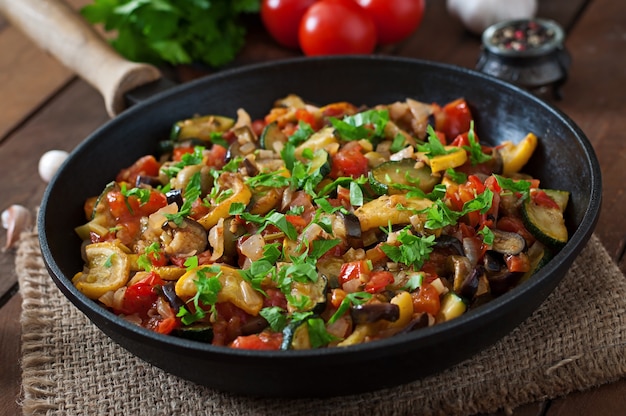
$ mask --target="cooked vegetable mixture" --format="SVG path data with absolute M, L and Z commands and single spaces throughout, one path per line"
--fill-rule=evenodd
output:
M 566 243 L 568 236 L 563 217 L 569 196 L 568 191 L 541 189 L 539 180 L 520 173 L 538 144 L 534 134 L 492 147 L 480 143 L 467 102 L 462 98 L 441 106 L 410 99 L 363 109 L 345 101 L 315 107 L 294 94 L 279 100 L 263 119 L 254 120 L 241 108 L 235 119 L 218 115 L 197 116 L 174 124 L 170 139 L 159 144 L 162 154 L 144 156 L 118 174 L 99 195 L 88 199 L 84 207 L 88 222 L 76 230 L 83 240 L 84 269 L 76 274 L 72 282 L 83 293 L 125 319 L 157 332 L 233 348 L 254 349 L 304 349 L 353 345 L 392 336 L 451 320 L 506 292 L 529 277 Z

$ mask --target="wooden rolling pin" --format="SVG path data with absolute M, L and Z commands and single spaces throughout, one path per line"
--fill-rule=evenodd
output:
M 119 55 L 94 28 L 63 0 L 0 0 L 0 10 L 13 25 L 17 27 L 33 40 L 37 45 L 52 55 L 99 91 L 104 99 L 107 112 L 113 117 L 125 109 L 125 93 L 137 87 L 155 81 L 161 77 L 160 71 L 152 65 L 128 61 Z

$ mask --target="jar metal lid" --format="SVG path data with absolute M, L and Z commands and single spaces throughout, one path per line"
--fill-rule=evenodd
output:
M 495 24 L 487 28 L 482 35 L 482 44 L 488 51 L 494 54 L 505 57 L 538 57 L 552 53 L 554 50 L 562 47 L 564 39 L 564 32 L 560 25 L 551 20 L 538 18 L 534 19 L 524 19 L 504 21 Z

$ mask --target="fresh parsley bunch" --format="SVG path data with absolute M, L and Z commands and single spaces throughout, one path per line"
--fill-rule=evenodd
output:
M 259 12 L 260 0 L 95 0 L 92 4 L 88 5 L 81 9 L 82 15 L 92 24 L 103 23 L 105 31 L 116 31 L 116 37 L 111 40 L 111 44 L 118 52 L 129 60 L 159 64 L 165 62 L 175 65 L 202 62 L 214 67 L 219 67 L 232 61 L 244 44 L 246 29 L 239 19 L 242 14 Z

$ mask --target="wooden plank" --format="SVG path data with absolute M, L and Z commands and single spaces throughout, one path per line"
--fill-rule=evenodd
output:
M 0 341 L 0 362 L 2 366 L 0 373 L 0 414 L 5 415 L 17 415 L 21 414 L 21 410 L 18 405 L 18 401 L 20 392 L 20 385 L 18 381 L 21 379 L 20 359 L 20 347 L 21 329 L 20 322 L 18 318 L 21 310 L 21 296 L 15 295 L 8 303 L 4 305 L 0 311 Z
M 78 80 L 71 84 L 25 124 L 0 146 L 0 176 L 4 178 L 0 183 L 0 193 L 3 197 L 1 210 L 13 204 L 19 204 L 33 210 L 39 205 L 46 183 L 39 179 L 37 167 L 39 159 L 43 153 L 51 149 L 70 150 L 98 127 L 109 119 L 104 108 L 103 100 L 99 93 L 84 82 Z M 9 290 L 17 280 L 14 271 L 14 250 L 0 252 L 0 295 Z M 7 234 L 3 232 L 0 237 L 0 244 L 4 246 Z
M 63 66 L 52 57 L 40 49 L 16 28 L 10 25 L 4 17 L 0 17 L 0 70 L 0 135 L 0 142 L 24 120 L 26 119 L 70 80 L 74 77 L 72 72 Z M 87 0 L 72 0 L 67 2 L 77 8 L 90 2 Z
M 601 166 L 603 182 L 603 206 L 596 232 L 613 258 L 620 262 L 620 269 L 626 273 L 626 263 L 622 257 L 626 238 L 626 217 L 617 213 L 622 212 L 626 203 L 626 194 L 623 187 L 626 182 L 626 170 L 623 165 L 626 158 L 626 142 L 621 138 L 626 130 L 626 118 L 624 118 L 624 85 L 626 85 L 626 73 L 623 69 L 626 65 L 626 44 L 624 40 L 624 27 L 626 12 L 626 3 L 607 0 L 595 0 L 588 8 L 580 21 L 573 29 L 566 41 L 566 47 L 572 56 L 572 63 L 567 84 L 563 88 L 564 100 L 555 104 L 577 123 L 586 134 L 595 148 Z

